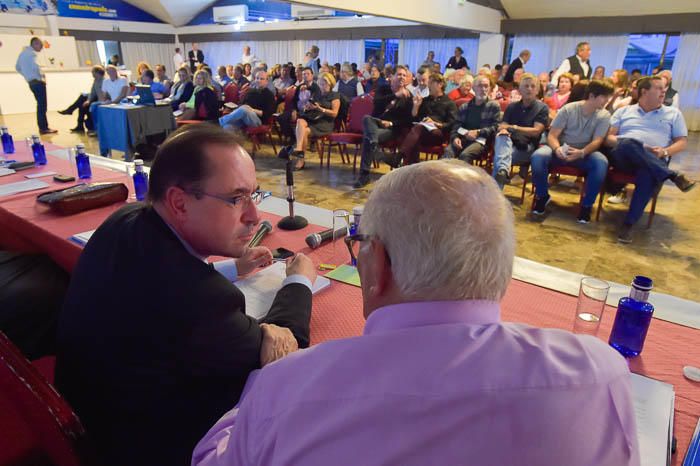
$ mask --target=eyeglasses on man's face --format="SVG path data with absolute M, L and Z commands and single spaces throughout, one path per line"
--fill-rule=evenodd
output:
M 262 200 L 270 196 L 271 192 L 262 191 L 258 186 L 256 190 L 249 194 L 242 194 L 233 196 L 217 195 L 219 194 L 208 193 L 202 190 L 196 189 L 184 189 L 182 190 L 200 200 L 203 197 L 208 197 L 216 199 L 226 203 L 235 207 L 235 206 L 242 205 L 246 207 L 252 203 L 258 206 L 262 201 Z

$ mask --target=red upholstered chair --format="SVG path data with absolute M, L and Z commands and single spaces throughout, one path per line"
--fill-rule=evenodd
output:
M 78 466 L 92 463 L 88 461 L 85 440 L 85 432 L 79 420 L 68 404 L 40 374 L 9 340 L 4 334 L 0 332 L 0 433 L 0 465 L 33 465 Z
M 329 135 L 326 142 L 328 147 L 327 158 L 327 166 L 329 166 L 332 146 L 336 145 L 341 156 L 343 163 L 349 163 L 349 155 L 347 152 L 347 145 L 352 143 L 355 147 L 353 162 L 353 172 L 356 171 L 357 156 L 358 156 L 363 139 L 363 118 L 367 115 L 371 114 L 373 107 L 373 98 L 369 95 L 365 94 L 354 98 L 350 103 L 347 124 L 344 132 L 335 132 Z
M 277 154 L 276 146 L 272 138 L 272 132 L 273 118 L 272 116 L 263 124 L 257 127 L 249 127 L 244 129 L 245 134 L 250 138 L 253 145 L 251 155 L 255 155 L 263 142 L 266 137 L 273 148 L 273 153 Z
M 233 103 L 238 104 L 240 99 L 240 92 L 237 84 L 231 81 L 224 89 L 224 103 Z
M 502 112 L 506 112 L 505 111 L 507 107 L 510 103 L 510 100 L 508 99 L 503 99 L 499 100 L 500 107 Z
M 606 180 L 606 184 L 615 184 L 619 185 L 634 184 L 636 176 L 634 173 L 620 171 L 610 166 Z M 658 196 L 663 185 L 661 185 L 652 198 L 647 225 L 647 229 L 651 227 L 655 213 Z M 598 209 L 596 215 L 596 221 L 599 221 L 600 214 L 603 209 L 603 202 L 605 194 L 606 194 L 605 189 L 601 189 L 599 196 Z
M 280 139 L 281 143 L 284 144 L 284 140 L 278 120 L 282 113 L 291 113 L 293 110 L 293 102 L 296 91 L 296 86 L 292 86 L 287 89 L 284 99 L 283 112 L 273 114 L 273 128 L 277 134 Z

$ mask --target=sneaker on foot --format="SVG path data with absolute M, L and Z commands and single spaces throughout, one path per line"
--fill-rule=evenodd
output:
M 614 204 L 622 204 L 627 202 L 627 192 L 624 188 L 623 190 L 613 196 L 611 196 L 607 199 L 607 203 Z
M 546 197 L 536 198 L 534 206 L 532 212 L 535 215 L 545 215 L 547 205 L 551 202 L 551 198 L 550 194 L 545 196 Z
M 368 173 L 363 173 L 361 172 L 358 178 L 355 182 L 353 186 L 354 188 L 358 189 L 363 187 L 369 183 L 370 181 L 370 174 Z
M 623 224 L 621 228 L 618 233 L 617 241 L 624 244 L 628 244 L 632 242 L 632 225 Z
M 695 187 L 696 181 L 689 180 L 684 174 L 680 173 L 674 177 L 673 181 L 676 186 L 684 193 L 689 191 Z
M 503 189 L 503 188 L 505 184 L 509 184 L 510 181 L 508 172 L 504 169 L 499 169 L 496 174 L 495 179 L 500 188 Z
M 579 214 L 577 218 L 577 223 L 582 224 L 588 224 L 591 220 L 592 207 L 591 206 L 587 207 L 586 206 L 582 206 Z

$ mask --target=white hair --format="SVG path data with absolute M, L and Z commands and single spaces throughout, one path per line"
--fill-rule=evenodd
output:
M 511 279 L 515 245 L 513 213 L 509 203 L 503 196 L 492 177 L 481 169 L 453 159 L 419 163 L 395 170 L 379 179 L 365 207 L 361 227 L 361 233 L 376 236 L 384 245 L 390 258 L 393 277 L 404 298 L 420 300 L 457 300 L 472 299 L 501 300 Z

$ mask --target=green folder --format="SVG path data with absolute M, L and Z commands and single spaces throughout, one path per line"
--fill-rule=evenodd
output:
M 342 265 L 327 273 L 325 277 L 354 286 L 360 287 L 360 277 L 356 267 L 351 266 L 347 265 Z

